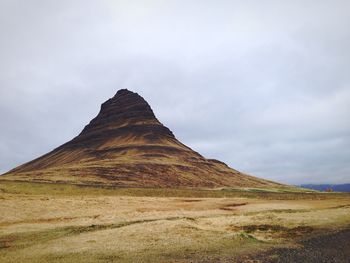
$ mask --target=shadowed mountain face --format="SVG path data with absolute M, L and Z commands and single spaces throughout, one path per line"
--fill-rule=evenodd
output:
M 109 185 L 128 187 L 220 187 L 224 186 L 237 187 L 273 187 L 282 185 L 273 182 L 253 177 L 239 172 L 218 161 L 206 159 L 202 156 L 177 140 L 171 131 L 157 120 L 150 106 L 141 96 L 136 93 L 124 89 L 118 91 L 116 95 L 102 104 L 100 112 L 83 130 L 78 136 L 47 154 L 12 170 L 1 178 L 11 180 L 39 181 L 46 182 L 66 182 L 80 184 Z

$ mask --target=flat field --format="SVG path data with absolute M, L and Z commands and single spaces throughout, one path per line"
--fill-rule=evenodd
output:
M 0 181 L 0 263 L 15 262 L 147 262 L 263 262 L 269 256 L 268 252 L 276 251 L 297 249 L 303 245 L 304 240 L 331 235 L 350 228 L 350 194 L 323 193 L 300 191 L 265 189 L 219 189 L 213 190 L 128 188 L 110 189 L 83 186 Z

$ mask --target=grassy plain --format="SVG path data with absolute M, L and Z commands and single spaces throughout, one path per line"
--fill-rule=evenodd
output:
M 145 262 L 234 262 L 235 258 L 248 254 L 257 253 L 273 247 L 294 247 L 298 240 L 350 227 L 350 194 L 322 193 L 293 189 L 218 189 L 214 190 L 130 188 L 100 188 L 86 186 L 0 181 L 0 262 Z

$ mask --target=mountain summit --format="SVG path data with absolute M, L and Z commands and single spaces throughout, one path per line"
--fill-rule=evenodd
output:
M 101 105 L 101 109 L 99 113 L 83 130 L 80 135 L 73 140 L 91 142 L 96 138 L 105 139 L 115 137 L 121 138 L 126 137 L 143 138 L 147 142 L 153 141 L 154 142 L 167 138 L 175 138 L 171 131 L 160 123 L 155 116 L 149 104 L 139 95 L 126 89 L 123 89 L 118 91 L 116 95 Z
M 77 137 L 46 154 L 34 160 L 20 166 L 6 173 L 3 179 L 14 180 L 48 182 L 59 182 L 94 185 L 109 185 L 127 187 L 221 187 L 225 186 L 234 187 L 265 187 L 282 186 L 276 183 L 247 175 L 232 169 L 222 162 L 205 158 L 177 140 L 172 132 L 156 118 L 149 104 L 138 94 L 125 89 L 118 91 L 114 97 L 103 103 L 98 114 L 82 131 Z

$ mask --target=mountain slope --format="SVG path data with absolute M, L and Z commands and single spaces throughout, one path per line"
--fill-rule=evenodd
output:
M 220 161 L 207 159 L 178 141 L 170 130 L 158 121 L 148 103 L 138 94 L 124 89 L 118 91 L 116 95 L 102 104 L 100 112 L 83 130 L 77 137 L 46 154 L 34 160 L 20 166 L 6 173 L 2 179 L 15 180 L 51 182 L 66 182 L 80 184 L 109 185 L 127 187 L 220 187 L 224 186 L 235 187 L 277 187 L 283 185 L 251 176 L 236 171 Z

